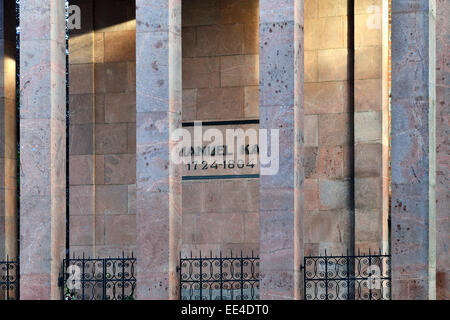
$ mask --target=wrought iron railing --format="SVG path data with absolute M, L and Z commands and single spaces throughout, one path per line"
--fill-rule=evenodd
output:
M 197 257 L 183 258 L 180 259 L 180 278 L 181 300 L 259 300 L 259 257 L 254 256 L 252 251 L 251 256 L 243 256 L 243 254 L 233 256 L 233 252 L 225 258 L 220 251 L 219 257 L 211 255 L 203 258 L 201 254 Z
M 16 261 L 10 261 L 7 257 L 6 261 L 0 261 L 0 300 L 19 300 L 19 263 Z
M 391 270 L 390 266 L 391 256 L 386 254 L 373 254 L 369 251 L 369 255 L 363 254 L 353 255 L 327 256 L 326 252 L 324 256 L 309 256 L 304 258 L 304 294 L 306 300 L 391 300 Z
M 93 259 L 84 257 L 80 258 L 64 259 L 63 264 L 63 274 L 62 281 L 65 300 L 134 300 L 134 293 L 136 285 L 135 269 L 136 265 L 136 258 L 122 255 L 122 257 L 114 258 L 99 258 Z

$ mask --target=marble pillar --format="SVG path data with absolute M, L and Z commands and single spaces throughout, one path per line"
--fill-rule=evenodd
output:
M 61 265 L 65 250 L 66 166 L 66 133 L 65 28 L 65 2 L 61 0 L 48 0 L 42 1 L 22 0 L 20 6 L 21 43 L 20 60 L 21 89 L 20 130 L 20 158 L 21 162 L 20 185 L 21 198 L 20 203 L 21 212 L 20 217 L 20 285 L 21 299 L 61 299 L 61 290 L 58 286 L 58 275 L 61 271 Z
M 302 239 L 303 191 L 304 180 L 303 167 L 303 61 L 303 25 L 304 0 L 286 0 L 280 1 L 260 0 L 260 129 L 275 129 L 279 130 L 279 171 L 273 175 L 262 175 L 260 181 L 260 299 L 300 299 L 302 290 L 300 271 L 303 247 Z
M 410 0 L 392 1 L 392 152 L 392 183 L 391 225 L 392 263 L 392 299 L 435 299 L 435 263 L 436 259 L 435 208 L 435 81 L 435 0 L 426 1 Z
M 450 111 L 449 107 L 450 95 L 449 59 L 450 39 L 450 26 L 449 22 L 450 14 L 450 2 L 446 0 L 438 0 L 436 12 L 437 17 L 436 26 L 436 132 L 436 207 L 437 242 L 436 251 L 437 260 L 436 263 L 436 299 L 450 299 L 450 263 L 448 247 L 448 241 L 450 229 L 449 211 L 450 205 L 450 194 L 449 190 L 450 176 L 450 172 L 449 168 L 450 162 L 450 130 L 449 126 L 450 120 Z
M 136 83 L 137 99 L 136 104 L 137 118 L 136 131 L 137 157 L 136 177 L 137 263 L 137 299 L 178 299 L 179 295 L 177 270 L 181 241 L 181 182 L 180 167 L 170 161 L 170 153 L 174 146 L 170 140 L 171 133 L 181 126 L 181 0 L 136 0 Z

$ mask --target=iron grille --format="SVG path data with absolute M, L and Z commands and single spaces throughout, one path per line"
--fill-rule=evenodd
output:
M 80 258 L 64 259 L 63 264 L 63 278 L 64 300 L 134 300 L 134 293 L 136 285 L 135 269 L 136 263 L 136 258 L 123 255 L 122 257 L 114 258 L 99 258 L 93 259 L 84 257 Z
M 324 256 L 309 256 L 304 258 L 304 295 L 306 300 L 391 300 L 391 267 L 390 269 L 391 256 L 386 254 L 373 254 L 369 251 L 368 255 L 359 253 L 356 255 L 327 256 L 326 251 Z
M 230 256 L 223 257 L 221 251 L 218 257 L 213 257 L 212 253 L 207 257 L 202 257 L 201 251 L 199 257 L 192 257 L 192 252 L 190 258 L 180 258 L 180 277 L 181 299 L 184 300 L 259 300 L 259 257 L 254 256 L 253 251 L 251 256 L 243 256 L 243 254 L 234 257 L 232 251 Z
M 19 263 L 16 261 L 10 261 L 7 257 L 6 261 L 0 261 L 0 300 L 19 300 Z

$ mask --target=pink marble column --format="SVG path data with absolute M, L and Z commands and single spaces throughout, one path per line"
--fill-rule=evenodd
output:
M 20 285 L 21 299 L 60 299 L 61 290 L 58 286 L 58 275 L 61 271 L 61 263 L 64 255 L 65 241 L 65 206 L 66 135 L 65 122 L 66 100 L 65 75 L 65 6 L 63 0 L 46 0 L 42 1 L 22 0 L 20 5 L 21 47 L 20 55 L 21 91 L 20 129 L 21 147 L 20 153 L 21 163 L 20 190 L 21 194 L 20 205 L 21 209 L 20 220 Z
M 435 126 L 434 122 L 435 102 L 435 49 L 435 10 L 432 6 L 435 1 L 404 0 L 392 2 L 392 148 L 392 183 L 391 227 L 392 261 L 392 299 L 433 299 L 435 295 L 435 201 L 434 196 L 435 168 Z
M 17 152 L 16 127 L 16 93 L 15 76 L 16 72 L 15 49 L 15 3 L 11 1 L 0 0 L 0 260 L 4 260 L 7 256 L 11 259 L 17 259 L 17 200 L 16 196 L 17 186 L 16 174 Z
M 302 290 L 300 268 L 303 251 L 301 218 L 303 213 L 303 108 L 303 0 L 260 0 L 260 129 L 278 129 L 280 146 L 279 171 L 274 175 L 262 175 L 260 181 L 260 299 L 300 299 Z
M 173 131 L 181 126 L 181 0 L 136 0 L 136 63 L 137 119 L 136 132 L 137 146 L 136 155 L 137 159 L 136 176 L 137 188 L 136 192 L 137 220 L 137 299 L 177 299 L 179 295 L 177 269 L 181 240 L 181 181 L 179 167 L 170 162 L 170 152 L 173 146 L 170 142 L 170 136 Z
M 449 190 L 450 176 L 449 163 L 450 165 L 450 147 L 449 138 L 450 130 L 449 126 L 450 120 L 449 104 L 450 98 L 450 69 L 448 64 L 450 48 L 450 26 L 449 22 L 450 16 L 450 2 L 447 0 L 437 0 L 436 45 L 436 95 L 436 147 L 437 153 L 436 172 L 437 176 L 436 183 L 436 204 L 437 248 L 436 285 L 437 289 L 436 296 L 437 299 L 450 299 L 450 258 L 448 248 L 448 241 L 450 230 L 449 210 L 450 206 L 450 194 Z

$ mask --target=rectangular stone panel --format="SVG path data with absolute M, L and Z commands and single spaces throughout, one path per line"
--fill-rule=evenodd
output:
M 195 42 L 196 44 L 195 53 L 196 57 L 205 56 L 235 55 L 243 53 L 244 39 L 244 25 L 240 24 L 231 24 L 229 25 L 220 25 L 204 26 L 196 28 L 196 38 Z
M 88 124 L 92 123 L 94 118 L 94 104 L 95 100 L 92 94 L 72 94 L 69 96 L 70 114 L 70 123 L 74 125 L 77 124 L 77 125 Z
M 226 24 L 245 23 L 258 23 L 258 11 L 259 5 L 258 1 L 250 0 L 226 0 L 221 2 L 221 13 L 222 23 Z
M 319 145 L 345 145 L 349 144 L 350 140 L 350 115 L 345 113 L 339 114 L 324 114 L 319 116 Z
M 306 212 L 304 221 L 306 225 L 310 226 L 305 232 L 306 241 L 311 243 L 334 242 L 336 243 L 349 242 L 351 237 L 349 225 L 351 223 L 349 211 L 345 210 L 329 210 L 331 211 L 310 212 Z
M 235 87 L 231 88 L 219 88 L 197 89 L 196 116 L 196 120 L 232 120 L 229 118 L 239 119 L 243 118 L 245 93 L 243 87 Z
M 202 244 L 227 243 L 243 243 L 244 227 L 244 218 L 242 214 L 230 214 L 228 215 L 212 214 L 204 215 L 199 220 L 197 226 L 197 243 Z
M 257 86 L 250 86 L 244 88 L 244 100 L 245 98 L 244 105 L 244 117 L 248 119 L 258 119 L 259 117 L 259 87 Z
M 339 113 L 345 112 L 348 107 L 348 84 L 345 82 L 337 81 L 335 82 L 305 83 L 305 114 L 316 114 Z
M 186 0 L 182 7 L 183 26 L 197 25 L 206 25 L 217 24 L 220 20 L 221 15 L 220 8 L 220 0 L 203 1 L 201 0 Z
M 348 1 L 346 0 L 318 0 L 319 13 L 319 17 L 341 16 L 345 16 L 347 15 L 347 11 Z
M 348 65 L 351 58 L 349 55 L 348 49 L 335 49 L 331 50 L 318 50 L 318 68 L 319 80 L 320 82 L 333 81 L 341 81 L 349 79 L 348 70 Z
M 90 246 L 93 242 L 94 233 L 93 229 L 94 225 L 93 216 L 78 216 L 71 214 L 70 219 L 70 244 L 76 246 Z
M 96 194 L 95 198 L 96 206 L 96 214 L 115 215 L 122 215 L 128 213 L 128 185 L 96 185 Z
M 259 125 L 255 124 L 243 124 L 237 125 L 203 126 L 203 134 L 208 133 L 208 129 L 217 130 L 222 134 L 222 142 L 218 142 L 204 141 L 196 145 L 194 139 L 199 139 L 194 135 L 195 127 L 185 127 L 191 135 L 191 150 L 189 146 L 181 148 L 180 153 L 186 161 L 183 165 L 183 176 L 205 176 L 238 175 L 259 174 Z M 235 134 L 240 138 L 231 139 Z M 227 139 L 227 129 L 229 132 L 229 139 Z M 256 137 L 253 140 L 249 137 Z
M 89 33 L 71 34 L 69 39 L 70 57 L 70 63 L 75 64 L 88 64 L 94 62 L 94 32 L 87 32 Z
M 122 154 L 120 155 L 105 155 L 104 162 L 104 168 L 105 176 L 104 180 L 105 184 L 136 184 L 136 154 Z
M 318 116 L 316 115 L 308 115 L 310 116 L 305 116 L 305 146 L 309 147 L 313 147 L 318 146 Z
M 325 49 L 331 49 L 344 48 L 346 47 L 344 31 L 346 27 L 346 17 L 339 16 L 337 17 L 327 17 L 315 19 L 305 19 L 305 46 L 308 50 Z
M 247 55 L 243 56 L 226 56 L 221 58 L 221 67 L 220 71 L 221 75 L 221 87 L 259 85 L 258 76 L 259 65 L 258 60 L 258 56 L 254 55 Z
M 93 79 L 94 79 L 93 75 L 94 71 L 93 69 L 93 65 L 89 63 L 82 64 L 71 64 L 69 68 L 69 72 L 70 84 L 69 90 L 70 94 L 80 94 L 93 93 Z
M 69 178 L 71 186 L 76 185 L 90 185 L 94 184 L 94 160 L 92 155 L 75 155 L 69 157 L 70 164 L 69 171 Z
M 122 123 L 120 124 L 100 124 L 96 125 L 95 139 L 96 153 L 99 154 L 120 154 L 127 153 L 128 149 L 127 144 L 127 124 Z
M 351 207 L 350 201 L 351 199 L 350 190 L 350 181 L 336 180 L 320 180 L 319 190 L 320 194 L 320 210 L 339 209 L 347 208 Z
M 318 51 L 306 51 L 306 49 L 304 53 L 305 57 L 305 83 L 310 82 L 317 82 L 318 80 Z
M 214 58 L 206 57 L 204 58 L 195 58 L 183 59 L 183 70 L 182 74 L 183 80 L 183 89 L 194 88 L 204 88 L 219 87 L 220 83 L 220 58 Z
M 104 62 L 132 61 L 135 61 L 136 57 L 135 49 L 136 33 L 134 29 L 125 31 L 105 32 L 104 57 Z
M 376 46 L 374 47 L 361 47 L 355 49 L 355 79 L 382 79 L 382 57 L 381 46 Z
M 135 92 L 128 92 L 126 93 L 123 92 L 119 93 L 109 93 L 105 95 L 105 123 L 117 123 L 132 122 L 136 122 L 136 96 Z
M 94 214 L 94 186 L 84 185 L 79 186 L 70 186 L 70 214 L 75 216 L 88 215 L 90 216 Z
M 95 88 L 97 93 L 102 93 L 123 92 L 129 90 L 134 92 L 135 88 L 129 80 L 132 71 L 130 67 L 133 64 L 130 62 L 110 62 L 108 63 L 96 64 L 94 80 Z
M 135 215 L 107 215 L 105 218 L 105 243 L 109 245 L 126 245 L 128 246 L 136 244 L 136 219 Z

